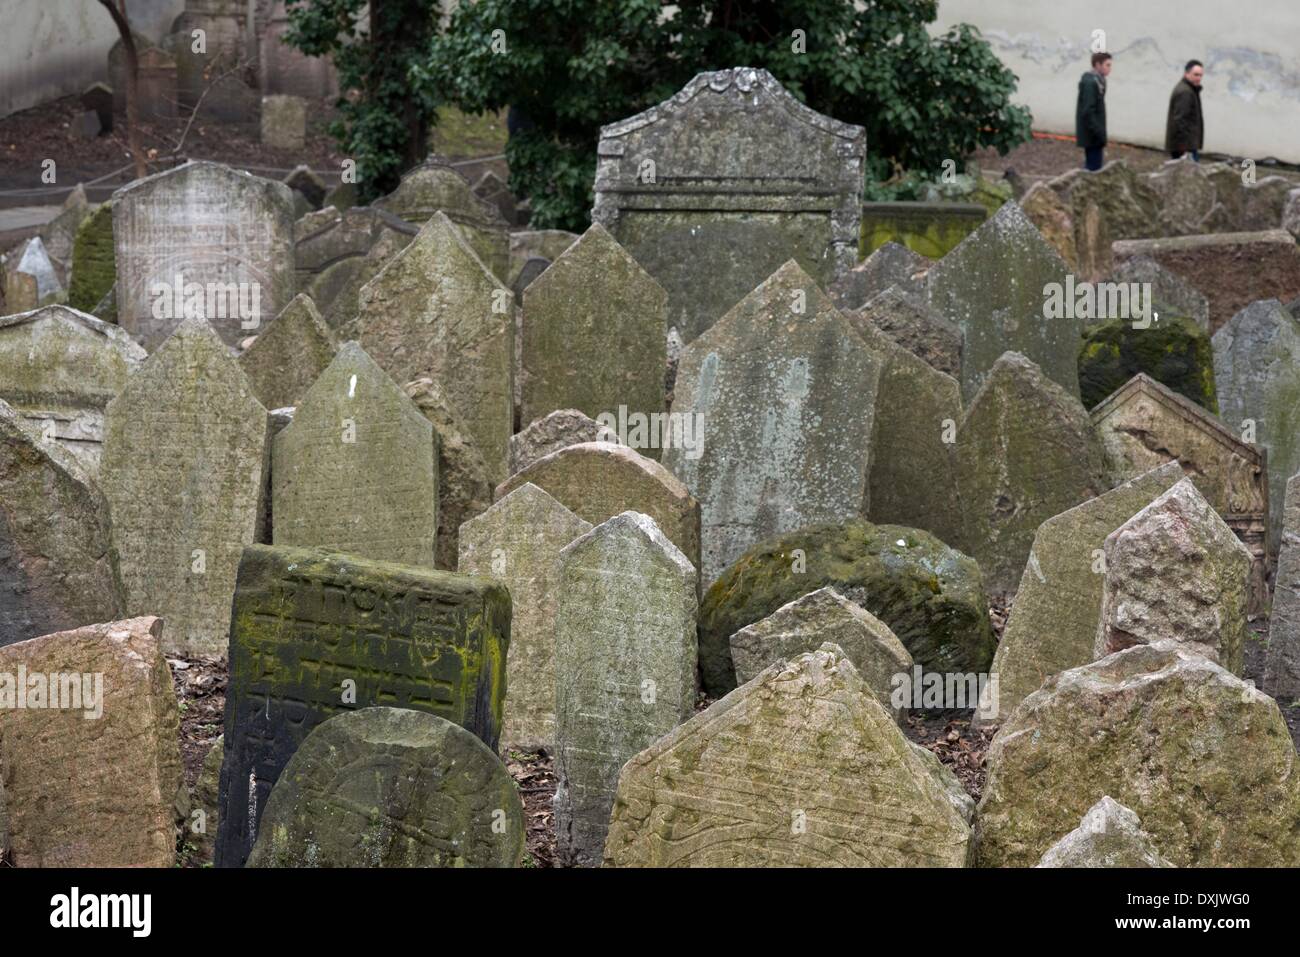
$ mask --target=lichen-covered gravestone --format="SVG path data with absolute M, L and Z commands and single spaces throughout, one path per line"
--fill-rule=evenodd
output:
M 179 715 L 171 674 L 162 649 L 163 622 L 155 616 L 88 625 L 0 647 L 0 745 L 13 865 L 20 867 L 172 867 L 175 859 L 174 807 L 182 782 Z
M 323 320 L 310 297 L 300 293 L 259 334 L 254 342 L 240 357 L 240 364 L 255 394 L 267 409 L 276 409 L 296 405 L 333 359 L 339 345 L 334 333 Z
M 622 406 L 631 414 L 647 415 L 664 412 L 664 378 L 666 366 L 666 294 L 662 287 L 597 222 L 526 289 L 523 296 L 523 328 L 521 346 L 522 420 L 527 423 L 558 409 L 574 408 L 594 418 L 604 413 L 619 414 Z
M 463 726 L 495 751 L 500 734 L 511 611 L 507 589 L 488 580 L 384 562 L 374 562 L 316 549 L 293 549 L 255 545 L 245 550 L 235 591 L 229 649 L 229 681 L 224 731 L 226 752 L 221 781 L 221 809 L 216 855 L 217 866 L 242 866 L 256 838 L 260 810 L 289 758 L 313 728 L 336 713 L 379 705 L 426 711 Z
M 0 399 L 0 646 L 83 625 L 120 617 L 126 605 L 111 546 L 108 505 L 101 494 L 72 457 L 56 444 L 46 442 L 17 412 Z
M 621 773 L 605 851 L 605 864 L 624 867 L 965 867 L 970 849 L 972 804 L 953 775 L 928 752 L 908 741 L 840 648 L 832 643 L 770 666 L 757 677 L 628 761 Z
M 458 572 L 497 579 L 508 587 L 512 601 L 511 638 L 506 670 L 509 692 L 505 705 L 502 745 L 532 749 L 553 747 L 555 732 L 555 627 L 561 575 L 560 550 L 593 527 L 537 486 L 526 482 L 494 504 L 489 510 L 461 525 Z
M 116 273 L 112 225 L 112 205 L 106 202 L 99 205 L 79 226 L 74 239 L 71 257 L 71 274 L 69 278 L 69 306 L 87 313 L 93 310 L 112 288 Z
M 1078 827 L 1064 836 L 1045 853 L 1036 867 L 1045 868 L 1168 868 L 1174 866 L 1160 856 L 1146 832 L 1142 830 L 1138 816 L 1132 811 L 1105 795 L 1083 817 Z
M 1004 719 L 1049 676 L 1092 662 L 1104 581 L 1104 546 L 1105 538 L 1185 476 L 1177 462 L 1167 462 L 1099 496 L 1046 520 L 1038 529 L 990 670 L 998 677 L 998 700 L 981 709 L 995 725 Z
M 1273 601 L 1269 624 L 1267 665 L 1264 688 L 1281 702 L 1288 705 L 1300 698 L 1300 474 L 1287 481 L 1282 535 L 1275 575 Z
M 672 414 L 700 421 L 704 430 L 699 447 L 666 447 L 662 461 L 699 500 L 701 509 L 701 581 L 707 587 L 748 548 L 767 538 L 811 524 L 851 518 L 867 505 L 874 411 L 883 360 L 863 342 L 800 265 L 790 260 L 684 350 L 678 366 Z
M 392 707 L 371 707 L 331 717 L 308 734 L 283 770 L 267 802 L 258 839 L 247 862 L 249 867 L 351 867 L 356 868 L 515 867 L 522 858 L 524 839 L 523 809 L 515 783 L 495 754 L 473 734 L 436 715 Z
M 397 384 L 353 341 L 341 346 L 337 355 L 304 396 L 291 422 L 273 440 L 272 499 L 275 544 L 296 547 L 325 547 L 357 557 L 432 567 L 437 519 L 437 477 L 431 424 Z
M 909 295 L 923 294 L 925 273 L 932 264 L 930 259 L 906 247 L 891 241 L 883 244 L 826 289 L 838 308 L 844 311 L 859 309 L 880 293 L 892 287 Z
M 152 354 L 183 318 L 203 317 L 209 320 L 224 342 L 231 346 L 256 333 L 291 301 L 294 294 L 293 207 L 291 191 L 285 185 L 211 162 L 195 161 L 133 182 L 113 193 L 113 234 L 117 275 L 117 311 L 119 323 Z
M 415 239 L 389 262 L 359 293 L 358 340 L 375 361 L 398 382 L 405 383 L 426 376 L 438 383 L 454 407 L 489 471 L 489 479 L 497 483 L 506 477 L 509 438 L 513 431 L 514 295 L 496 279 L 466 243 L 457 226 L 439 211 L 422 227 Z
M 866 136 L 862 127 L 846 124 L 811 110 L 790 95 L 772 75 L 763 69 L 739 67 L 695 76 L 677 95 L 639 114 L 602 127 L 598 148 L 593 221 L 606 227 L 668 294 L 668 324 L 689 344 L 784 263 L 793 258 L 825 287 L 857 263 Z
M 1153 259 L 1143 256 L 1134 256 L 1119 263 L 1109 277 L 1111 281 L 1121 283 L 1150 283 L 1154 312 L 1159 316 L 1169 313 L 1190 318 L 1201 329 L 1209 332 L 1209 301 L 1193 284 L 1183 277 L 1165 268 Z
M 1217 412 L 1217 405 L 1212 346 L 1209 335 L 1191 319 L 1179 315 L 1162 313 L 1146 328 L 1135 328 L 1130 319 L 1115 319 L 1089 328 L 1084 337 L 1078 359 L 1080 395 L 1085 408 L 1092 409 L 1136 375 L 1145 374 L 1211 412 Z
M 103 441 L 103 417 L 106 404 L 119 393 L 147 353 L 120 328 L 66 306 L 58 305 L 0 318 L 0 396 L 44 434 L 69 451 L 92 477 L 97 470 Z
M 606 428 L 576 409 L 560 409 L 550 413 L 528 425 L 510 438 L 510 472 L 512 476 L 547 455 L 567 446 L 588 442 L 616 440 Z
M 882 331 L 893 340 L 937 370 L 959 379 L 961 372 L 961 359 L 963 335 L 959 328 L 937 314 L 926 303 L 896 286 L 891 286 L 871 298 L 860 309 L 848 314 L 856 329 L 868 324 Z
M 257 401 L 235 359 L 204 319 L 186 319 L 163 345 L 146 360 L 107 407 L 100 480 L 112 517 L 112 540 L 118 552 L 128 614 L 157 614 L 168 623 L 164 639 L 168 652 L 217 653 L 225 648 L 230 618 L 230 602 L 241 550 L 256 540 L 262 524 L 266 468 L 269 456 L 268 411 Z
M 557 790 L 554 802 L 557 855 L 566 864 L 592 866 L 600 864 L 620 769 L 625 762 L 690 716 L 695 699 L 697 582 L 695 568 L 646 515 L 624 511 L 563 548 L 556 625 L 556 758 Z

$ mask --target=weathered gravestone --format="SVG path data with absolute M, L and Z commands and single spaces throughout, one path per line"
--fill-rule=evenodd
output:
M 742 67 L 697 75 L 674 97 L 637 115 L 602 127 L 598 150 L 593 221 L 607 228 L 668 293 L 668 323 L 689 344 L 788 260 L 795 259 L 820 285 L 827 286 L 857 263 L 865 141 L 865 130 L 814 112 L 791 96 L 771 74 L 759 68 Z
M 99 118 L 101 130 L 106 133 L 113 131 L 113 89 L 108 85 L 101 82 L 96 82 L 85 88 L 79 98 L 81 104 L 84 108 L 95 112 Z
M 291 151 L 301 151 L 305 145 L 307 126 L 307 102 L 301 97 L 283 94 L 276 94 L 261 97 L 261 144 L 273 149 Z
M 79 228 L 92 212 L 83 184 L 79 183 L 69 192 L 62 205 L 58 215 L 41 227 L 39 233 L 60 285 L 68 287 L 74 244 Z
M 1136 644 L 1150 644 L 1160 640 L 1174 640 L 1210 657 L 1233 674 L 1241 675 L 1247 634 L 1247 588 L 1251 561 L 1249 553 L 1189 479 L 1184 478 L 1107 536 L 1104 548 L 1106 570 L 1094 656 L 1100 658 Z
M 1001 722 L 1049 676 L 1092 662 L 1104 582 L 1104 542 L 1111 533 L 1185 476 L 1177 462 L 1165 462 L 1109 491 L 1043 522 L 1036 534 L 991 670 L 997 678 L 998 700 L 981 702 L 981 711 L 993 725 Z
M 492 482 L 505 479 L 509 438 L 513 431 L 514 302 L 512 293 L 497 280 L 465 242 L 458 227 L 441 212 L 436 212 L 414 239 L 359 291 L 359 342 L 378 364 L 400 383 L 427 376 L 438 383 L 460 417 L 466 431 L 483 458 Z
M 36 309 L 40 304 L 37 277 L 18 270 L 15 265 L 6 265 L 3 270 L 4 290 L 3 302 L 6 312 L 26 312 Z
M 257 539 L 261 524 L 269 447 L 267 410 L 256 400 L 237 362 L 205 320 L 187 318 L 157 351 L 146 360 L 107 407 L 100 480 L 112 517 L 112 540 L 118 552 L 128 614 L 156 613 L 168 623 L 164 639 L 168 652 L 215 653 L 224 649 L 229 624 L 230 600 L 241 550 Z
M 1275 575 L 1273 601 L 1269 624 L 1268 653 L 1264 689 L 1287 706 L 1300 698 L 1300 474 L 1287 481 L 1282 534 Z
M 355 557 L 432 567 L 437 519 L 437 478 L 432 425 L 396 383 L 353 341 L 341 346 L 336 357 L 301 399 L 292 422 L 273 438 L 272 511 L 274 518 L 274 544 L 297 547 L 326 547 Z
M 1182 276 L 1167 269 L 1151 258 L 1143 256 L 1133 256 L 1119 263 L 1109 277 L 1111 281 L 1121 283 L 1150 283 L 1153 309 L 1157 317 L 1170 313 L 1190 318 L 1202 329 L 1209 333 L 1209 301 L 1192 283 Z
M 1108 796 L 1104 796 L 1083 817 L 1078 827 L 1064 836 L 1048 849 L 1036 866 L 1042 868 L 1168 868 L 1173 866 L 1161 856 L 1147 833 L 1141 829 L 1138 816 Z
M 292 192 L 284 185 L 207 161 L 194 161 L 129 184 L 113 194 L 113 238 L 116 258 L 118 322 L 152 353 L 183 318 L 206 317 L 228 346 L 256 333 L 288 304 L 294 294 Z
M 962 344 L 963 336 L 960 329 L 937 314 L 922 300 L 895 286 L 886 289 L 868 300 L 860 309 L 846 314 L 857 328 L 865 323 L 873 326 L 937 370 L 955 378 L 960 379 Z
M 147 617 L 84 626 L 0 647 L 0 740 L 12 862 L 17 867 L 173 867 L 175 859 L 175 802 L 183 787 L 178 710 L 170 672 L 161 645 L 163 621 Z
M 811 524 L 851 518 L 866 506 L 875 407 L 883 362 L 853 331 L 849 323 L 798 264 L 790 260 L 684 350 L 678 368 L 671 415 L 697 424 L 696 446 L 676 445 L 663 451 L 663 461 L 701 503 L 701 580 L 705 587 L 748 548 L 764 539 Z
M 249 867 L 349 867 L 353 868 L 514 867 L 520 864 L 524 843 L 523 809 L 515 783 L 495 754 L 472 733 L 436 715 L 394 707 L 369 707 L 329 718 L 309 733 L 285 766 L 267 802 L 258 839 L 248 859 Z
M 540 459 L 570 445 L 599 441 L 616 441 L 616 436 L 607 428 L 575 409 L 559 409 L 534 421 L 521 431 L 511 436 L 509 471 L 511 475 L 521 471 Z
M 1162 234 L 1159 223 L 1160 196 L 1143 177 L 1130 168 L 1124 159 L 1110 161 L 1099 171 L 1071 170 L 1045 183 L 1061 198 L 1070 211 L 1082 278 L 1095 280 L 1109 272 L 1112 265 L 1110 243 L 1116 240 L 1142 239 Z
M 41 440 L 40 434 L 4 401 L 0 400 L 0 646 L 79 626 L 119 618 L 125 608 L 122 587 L 110 541 L 108 504 L 74 459 L 57 444 Z
M 1136 327 L 1131 319 L 1117 318 L 1089 327 L 1085 334 L 1078 358 L 1080 398 L 1085 408 L 1092 409 L 1138 374 L 1145 374 L 1211 412 L 1218 412 L 1213 363 L 1213 350 L 1210 335 L 1191 319 L 1177 314 L 1157 313 L 1146 328 Z
M 239 362 L 255 395 L 268 410 L 297 405 L 333 360 L 340 346 L 333 331 L 324 321 L 311 298 L 300 293 L 259 334 L 252 345 L 240 355 Z
M 605 864 L 623 867 L 945 867 L 965 867 L 970 852 L 972 804 L 953 775 L 929 752 L 908 741 L 839 647 L 831 642 L 772 667 L 629 760 L 622 770 L 605 849 Z
M 137 110 L 139 117 L 147 121 L 170 120 L 178 117 L 178 71 L 176 58 L 141 35 L 133 32 L 138 61 L 136 84 Z M 126 115 L 127 56 L 122 41 L 118 38 L 107 54 L 109 79 L 113 98 L 113 111 Z
M 219 822 L 219 791 L 220 771 L 224 756 L 224 737 L 219 734 L 207 751 L 191 794 L 191 806 L 190 819 L 187 823 L 187 843 L 193 846 L 192 859 L 202 865 L 211 865 Z
M 521 272 L 530 259 L 536 258 L 545 260 L 548 264 L 558 258 L 579 238 L 578 234 L 560 230 L 525 230 L 511 233 L 509 237 L 509 284 L 516 289 Z
M 895 242 L 888 242 L 878 248 L 827 288 L 827 292 L 838 308 L 844 311 L 856 310 L 891 286 L 908 295 L 924 295 L 924 274 L 932 264 L 931 260 Z
M 505 181 L 493 170 L 488 169 L 473 183 L 472 190 L 476 195 L 497 209 L 503 220 L 510 225 L 516 225 L 520 219 L 516 200 Z
M 497 579 L 509 588 L 512 600 L 511 639 L 506 671 L 509 694 L 506 701 L 502 740 L 504 746 L 553 749 L 555 737 L 555 626 L 561 574 L 560 550 L 593 527 L 535 485 L 526 482 L 460 528 L 458 572 Z
M 229 681 L 224 731 L 226 752 L 221 781 L 221 812 L 216 853 L 217 866 L 242 866 L 256 839 L 261 810 L 287 761 L 313 728 L 336 713 L 380 705 L 430 712 L 462 726 L 496 750 L 501 726 L 511 609 L 507 589 L 490 581 L 385 562 L 373 562 L 321 550 L 293 549 L 255 545 L 245 550 L 235 591 L 229 648 Z
M 664 412 L 664 377 L 666 365 L 666 293 L 599 224 L 595 224 L 528 287 L 523 296 L 521 359 L 522 420 L 529 423 L 557 409 L 574 408 L 594 418 L 604 413 L 652 415 Z
M 246 122 L 250 115 L 256 115 L 257 91 L 245 81 L 250 71 L 240 68 L 244 61 L 257 59 L 254 17 L 260 13 L 258 6 L 242 0 L 184 0 L 183 10 L 172 22 L 168 39 L 176 60 L 175 98 L 184 106 L 199 111 L 200 117 L 231 123 Z M 204 42 L 201 47 L 193 41 L 196 29 L 203 31 Z
M 286 0 L 275 0 L 259 40 L 260 75 L 263 91 L 272 94 L 287 94 L 318 102 L 338 96 L 338 79 L 332 58 L 327 56 L 308 56 L 285 41 L 285 35 L 291 30 Z
M 1217 202 L 1216 185 L 1206 174 L 1203 166 L 1188 155 L 1179 159 L 1167 161 L 1157 170 L 1144 176 L 1145 183 L 1159 197 L 1159 235 L 1170 236 L 1210 232 L 1207 221 Z
M 35 299 L 28 308 L 23 308 L 21 302 L 16 300 L 10 304 L 10 298 L 6 295 L 6 310 L 14 312 L 27 311 L 41 304 L 48 304 L 61 298 L 63 291 L 63 287 L 54 264 L 50 257 L 40 236 L 30 238 L 22 248 L 22 252 L 16 256 L 16 264 L 9 268 L 9 272 L 32 277 L 35 281 Z
M 324 203 L 328 190 L 325 181 L 306 164 L 299 164 L 283 178 L 283 182 L 308 202 L 313 210 L 319 210 Z
M 1064 285 L 1069 268 L 1016 203 L 1005 203 L 997 213 L 930 269 L 926 276 L 930 306 L 961 329 L 964 335 L 961 379 L 964 397 L 970 401 L 1003 354 L 1014 350 L 1038 365 L 1046 376 L 1072 395 L 1078 396 L 1077 359 L 1079 337 L 1084 325 L 1081 319 L 1045 317 L 1045 288 L 1053 282 Z
M 113 287 L 116 269 L 112 227 L 112 204 L 106 202 L 98 206 L 79 226 L 73 242 L 68 302 L 71 307 L 86 312 L 92 311 Z
M 68 307 L 56 305 L 17 315 L 0 317 L 0 396 L 47 438 L 58 442 L 93 476 L 97 470 L 103 439 L 103 420 L 106 404 L 120 392 L 138 365 L 147 357 L 145 351 L 120 328 Z
M 561 568 L 555 638 L 557 791 L 554 802 L 558 858 L 566 864 L 592 866 L 600 864 L 620 769 L 630 758 L 691 716 L 695 698 L 697 573 L 687 558 L 661 532 L 649 516 L 626 511 L 586 533 L 560 551 Z
M 294 225 L 297 289 L 311 296 L 331 329 L 345 330 L 357 317 L 359 291 L 390 259 L 404 248 L 419 231 L 416 227 L 387 212 L 371 207 L 356 207 L 341 211 L 328 207 L 300 218 Z
M 1038 181 L 1018 201 L 1025 214 L 1073 272 L 1079 269 L 1079 251 L 1076 238 L 1074 218 L 1070 207 L 1046 181 Z
M 902 674 L 911 682 L 913 659 L 886 624 L 830 587 L 823 587 L 785 605 L 765 618 L 738 631 L 730 637 L 729 643 L 738 686 L 746 684 L 777 661 L 788 661 L 807 652 L 813 652 L 826 641 L 838 646 L 853 664 L 866 686 L 883 706 L 901 720 L 905 710 L 894 708 L 890 700 L 895 677 Z
M 977 866 L 1030 867 L 1105 794 L 1133 810 L 1163 856 L 1178 867 L 1295 866 L 1300 863 L 1300 782 L 1294 772 L 1296 750 L 1276 702 L 1182 643 L 1166 641 L 1130 648 L 1051 678 L 1020 705 L 995 737 L 988 753 L 989 775 L 977 813 Z

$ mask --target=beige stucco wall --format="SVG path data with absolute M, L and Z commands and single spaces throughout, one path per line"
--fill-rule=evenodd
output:
M 1110 139 L 1162 147 L 1168 98 L 1188 59 L 1202 59 L 1206 68 L 1203 99 L 1207 151 L 1300 163 L 1300 0 L 966 0 L 940 0 L 938 30 L 963 21 L 979 27 L 1001 59 L 1021 78 L 1016 101 L 1032 108 L 1036 129 L 1073 133 L 1078 76 L 1088 68 L 1092 30 L 1105 30 L 1108 51 L 1116 56 L 1106 99 Z

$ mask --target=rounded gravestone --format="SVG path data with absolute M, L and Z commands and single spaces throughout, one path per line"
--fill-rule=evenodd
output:
M 515 867 L 521 862 L 524 839 L 523 810 L 516 786 L 497 756 L 472 733 L 438 716 L 406 709 L 375 707 L 339 714 L 312 730 L 286 766 L 269 797 L 248 867 Z

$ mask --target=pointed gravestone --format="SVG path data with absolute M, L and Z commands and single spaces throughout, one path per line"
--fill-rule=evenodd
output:
M 91 623 L 121 618 L 124 608 L 123 593 L 110 543 L 110 527 L 107 503 L 73 458 L 58 445 L 45 441 L 15 410 L 0 400 L 0 646 Z
M 147 355 L 122 329 L 66 306 L 56 305 L 17 315 L 0 317 L 0 396 L 44 434 L 66 448 L 92 476 L 97 471 L 103 439 L 104 409 Z
M 1109 535 L 1185 476 L 1177 462 L 1166 462 L 1141 476 L 1045 521 L 1038 530 L 990 670 L 997 678 L 998 702 L 987 701 L 981 709 L 994 725 L 1004 719 L 1049 676 L 1092 662 L 1104 581 L 1104 542 Z
M 553 749 L 555 730 L 555 626 L 561 574 L 560 550 L 593 527 L 535 485 L 527 482 L 496 503 L 483 514 L 467 521 L 460 529 L 458 572 L 497 579 L 509 588 L 512 601 L 511 639 L 506 671 L 508 692 L 502 734 L 503 746 Z
M 333 332 L 324 322 L 310 297 L 299 293 L 257 337 L 253 344 L 240 356 L 240 364 L 255 394 L 267 409 L 274 409 L 297 405 L 310 387 L 330 363 L 338 349 L 338 342 Z
M 1238 313 L 1213 336 L 1215 379 L 1221 417 L 1228 429 L 1236 432 L 1243 440 L 1265 447 L 1267 454 L 1269 480 L 1270 552 L 1275 553 L 1281 530 L 1281 519 L 1287 478 L 1300 470 L 1300 359 L 1300 320 L 1290 314 L 1277 300 L 1255 302 Z
M 74 238 L 71 257 L 71 274 L 69 282 L 69 306 L 84 312 L 91 312 L 109 293 L 115 281 L 115 258 L 112 227 L 112 204 L 107 202 L 99 205 L 80 225 Z
M 1106 570 L 1094 655 L 1097 659 L 1131 646 L 1170 638 L 1212 658 L 1231 673 L 1241 675 L 1247 634 L 1247 586 L 1251 562 L 1249 553 L 1188 478 L 1183 479 L 1107 536 L 1104 548 Z
M 427 376 L 438 383 L 459 415 L 468 435 L 481 453 L 492 481 L 504 480 L 514 419 L 513 378 L 514 304 L 512 294 L 488 270 L 466 243 L 455 224 L 440 212 L 433 215 L 414 240 L 379 272 L 360 292 L 359 341 L 376 362 L 400 383 Z
M 269 449 L 267 412 L 254 396 L 234 357 L 204 320 L 188 319 L 145 361 L 107 408 L 100 481 L 111 510 L 113 542 L 118 552 L 128 614 L 155 613 L 166 620 L 165 647 L 170 652 L 217 653 L 225 648 L 230 618 L 230 597 L 242 548 L 256 540 L 263 511 L 264 475 Z
M 933 755 L 907 740 L 841 649 L 830 643 L 769 667 L 753 680 L 632 758 L 622 770 L 605 849 L 605 864 L 623 867 L 964 867 L 970 853 L 972 804 L 955 778 Z
M 299 402 L 292 422 L 273 438 L 272 503 L 274 544 L 293 547 L 322 547 L 363 558 L 432 567 L 437 519 L 437 477 L 431 424 L 392 379 L 354 342 L 341 345 L 337 355 Z
M 530 422 L 558 409 L 575 408 L 593 418 L 603 413 L 619 414 L 621 408 L 645 415 L 663 412 L 666 359 L 666 293 L 597 222 L 528 287 L 523 297 L 522 374 L 522 421 Z
M 16 272 L 34 277 L 36 281 L 37 304 L 46 303 L 59 296 L 63 291 L 63 287 L 50 257 L 41 238 L 37 236 L 27 242 L 13 269 Z
M 600 864 L 620 769 L 625 762 L 690 716 L 695 700 L 696 642 L 696 572 L 688 560 L 658 529 L 651 517 L 626 511 L 586 533 L 562 550 L 556 635 L 556 769 L 555 823 L 558 855 L 565 863 L 588 867 Z
M 910 295 L 923 293 L 924 274 L 933 263 L 930 259 L 896 242 L 886 242 L 828 287 L 827 291 L 839 309 L 846 311 L 859 309 L 878 294 L 892 286 Z
M 1081 403 L 1022 355 L 1010 353 L 1000 359 L 988 373 L 956 432 L 955 452 L 963 531 L 959 547 L 978 560 L 991 592 L 1014 590 L 1028 557 L 1036 530 L 1044 521 L 1105 491 L 1109 487 L 1099 445 Z
M 534 421 L 510 438 L 510 474 L 514 475 L 545 456 L 568 446 L 587 442 L 615 440 L 606 428 L 576 409 L 560 409 Z
M 883 362 L 860 339 L 807 273 L 791 260 L 749 294 L 705 334 L 685 348 L 678 366 L 672 414 L 703 423 L 702 447 L 664 449 L 663 462 L 701 501 L 702 582 L 707 588 L 728 565 L 755 543 L 803 526 L 853 517 L 866 505 L 874 409 Z
M 859 309 L 846 315 L 856 318 L 855 329 L 866 323 L 875 327 L 937 370 L 958 379 L 961 373 L 962 333 L 960 329 L 937 314 L 922 300 L 908 294 L 900 287 L 891 286 L 870 299 Z
M 510 597 L 503 587 L 487 580 L 384 562 L 374 562 L 317 549 L 291 549 L 257 545 L 245 549 L 234 594 L 229 650 L 230 680 L 224 726 L 225 754 L 220 787 L 221 810 L 216 853 L 217 866 L 242 866 L 257 835 L 261 809 L 287 761 L 313 728 L 338 712 L 380 705 L 425 711 L 463 726 L 495 751 L 500 733 L 510 624 Z
M 1045 375 L 1074 397 L 1078 395 L 1077 358 L 1082 319 L 1045 318 L 1045 287 L 1056 282 L 1064 286 L 1069 268 L 1016 203 L 1008 203 L 929 270 L 927 280 L 930 306 L 961 329 L 964 335 L 961 381 L 965 398 L 970 401 L 1001 356 L 1008 351 L 1021 353 L 1040 367 Z
M 1045 868 L 1166 868 L 1174 866 L 1160 856 L 1147 832 L 1142 831 L 1138 815 L 1106 795 L 1084 815 L 1078 827 L 1063 837 L 1046 852 L 1036 867 Z
M 1267 669 L 1264 685 L 1266 691 L 1286 706 L 1300 699 L 1300 474 L 1289 479 L 1286 488 L 1283 528 L 1275 575 L 1273 601 L 1269 624 Z

